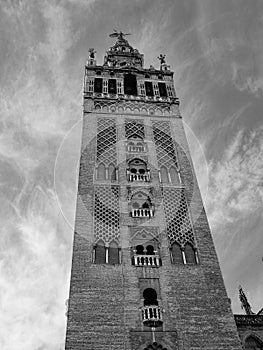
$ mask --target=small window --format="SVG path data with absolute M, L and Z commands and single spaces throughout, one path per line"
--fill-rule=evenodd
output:
M 137 96 L 137 83 L 136 76 L 132 74 L 126 74 L 124 77 L 124 94 L 130 95 L 134 95 Z
M 167 93 L 166 84 L 164 83 L 158 82 L 158 85 L 161 98 L 162 97 L 167 97 Z
M 114 79 L 109 79 L 108 82 L 108 92 L 112 94 L 116 94 L 117 92 L 116 80 Z
M 170 169 L 169 173 L 170 173 L 171 182 L 175 184 L 180 184 L 179 176 L 177 171 L 175 167 L 173 165 Z
M 149 74 L 145 74 L 145 78 L 150 79 L 150 75 Z
M 102 78 L 95 78 L 94 87 L 94 92 L 97 93 L 102 93 L 102 90 L 103 82 Z
M 152 82 L 149 82 L 145 81 L 145 87 L 146 95 L 149 96 L 154 96 L 154 94 Z
M 185 246 L 185 257 L 187 265 L 188 263 L 192 264 L 196 264 L 196 261 L 195 252 L 191 244 L 187 243 Z
M 118 246 L 116 242 L 111 242 L 109 246 L 109 253 L 108 251 L 109 256 L 108 258 L 109 264 L 119 264 L 119 250 Z
M 116 181 L 116 169 L 114 165 L 112 164 L 110 164 L 108 168 L 108 179 L 112 181 Z
M 98 71 L 97 70 L 96 75 L 101 75 L 102 74 L 101 71 Z
M 182 251 L 179 245 L 180 244 L 174 243 L 173 244 L 171 248 L 172 260 L 172 262 L 175 264 L 181 264 L 185 263 L 183 261 Z
M 106 263 L 106 249 L 103 241 L 100 241 L 96 244 L 95 249 L 95 263 L 98 264 L 102 264 Z
M 157 295 L 156 291 L 154 289 L 150 288 L 146 288 L 143 293 L 144 301 L 144 306 L 151 306 L 155 305 L 158 306 Z
M 99 165 L 97 169 L 97 179 L 100 180 L 105 180 L 106 178 L 106 169 L 104 164 L 102 163 L 100 164 Z
M 162 166 L 160 169 L 161 177 L 161 182 L 164 183 L 169 183 L 168 171 L 167 171 L 166 167 Z

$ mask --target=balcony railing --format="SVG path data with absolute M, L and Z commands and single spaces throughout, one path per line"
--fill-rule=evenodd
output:
M 137 218 L 135 217 L 140 218 L 149 217 L 149 218 L 153 217 L 153 210 L 151 209 L 132 209 L 131 214 L 131 216 Z
M 158 306 L 152 305 L 150 306 L 144 306 L 142 309 L 142 319 L 144 324 L 151 326 L 158 325 L 162 324 L 162 315 L 161 308 Z
M 127 147 L 127 151 L 129 152 L 136 153 L 141 152 L 145 152 L 145 148 L 146 147 L 142 146 L 128 145 Z
M 134 255 L 134 262 L 135 266 L 144 266 L 159 267 L 160 265 L 160 259 L 158 255 Z
M 133 182 L 149 182 L 150 180 L 150 173 L 148 172 L 145 174 L 135 174 L 128 172 L 128 181 Z

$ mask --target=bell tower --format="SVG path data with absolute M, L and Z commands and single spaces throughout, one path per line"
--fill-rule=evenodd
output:
M 106 52 L 103 65 L 97 65 L 94 48 L 89 50 L 90 55 L 85 67 L 84 88 L 84 102 L 82 140 L 77 201 L 66 340 L 66 350 L 142 350 L 148 349 L 185 350 L 241 350 L 240 342 L 223 281 L 191 159 L 179 109 L 179 101 L 174 90 L 173 75 L 163 55 L 159 55 L 160 67 L 144 68 L 143 55 L 131 46 L 122 32 L 115 32 L 109 36 L 116 39 L 116 43 Z

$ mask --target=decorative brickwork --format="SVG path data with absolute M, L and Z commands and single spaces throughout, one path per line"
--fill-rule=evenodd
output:
M 155 121 L 151 124 L 153 124 L 153 132 L 158 162 L 159 167 L 164 166 L 166 166 L 168 169 L 175 164 L 177 166 L 178 166 L 177 162 L 177 158 L 174 144 L 173 140 L 171 136 L 170 123 L 166 121 Z
M 116 120 L 112 118 L 98 118 L 98 124 L 97 128 L 98 132 L 97 137 L 97 163 L 102 163 L 107 164 L 112 163 L 116 165 L 117 158 L 116 151 L 117 130 L 116 129 Z
M 95 240 L 97 241 L 101 239 L 106 243 L 114 240 L 118 241 L 120 231 L 119 222 L 119 216 L 120 218 L 119 209 L 119 186 L 101 186 L 95 188 L 95 212 L 94 216 Z
M 171 244 L 176 242 L 183 246 L 188 242 L 194 245 L 194 238 L 192 226 L 190 220 L 189 213 L 185 197 L 184 190 L 175 188 L 163 188 L 163 198 L 164 202 L 165 214 L 167 229 L 167 233 Z
M 126 119 L 125 122 L 125 135 L 127 139 L 131 137 L 138 137 L 144 140 L 145 134 L 143 121 L 139 120 Z

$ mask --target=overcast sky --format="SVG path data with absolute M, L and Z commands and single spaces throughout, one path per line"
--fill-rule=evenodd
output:
M 228 293 L 234 313 L 241 313 L 237 285 L 242 284 L 255 313 L 262 307 L 263 281 L 263 220 L 262 216 L 263 126 L 262 120 L 263 62 L 263 0 L 132 0 L 83 0 L 45 1 L 1 0 L 0 27 L 0 96 L 1 100 L 0 145 L 1 178 L 0 295 L 0 349 L 5 350 L 62 350 L 65 334 L 65 301 L 68 297 L 72 238 L 72 227 L 76 194 L 76 171 L 79 154 L 80 122 L 82 115 L 82 87 L 84 67 L 89 47 L 96 48 L 98 64 L 102 64 L 105 51 L 115 42 L 107 36 L 116 28 L 132 34 L 128 41 L 145 55 L 145 66 L 152 64 L 158 68 L 157 56 L 161 53 L 166 54 L 167 62 L 175 72 L 175 87 L 181 102 L 181 114 L 189 128 L 187 132 L 197 173 Z M 196 137 L 201 145 L 207 162 L 204 162 L 199 148 L 195 147 Z

